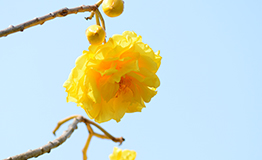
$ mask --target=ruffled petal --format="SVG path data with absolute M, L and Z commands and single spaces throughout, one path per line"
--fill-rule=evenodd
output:
M 119 88 L 119 84 L 117 83 L 112 83 L 108 82 L 109 77 L 107 76 L 105 76 L 101 78 L 100 81 L 99 85 L 101 88 L 100 87 L 101 94 L 104 100 L 107 102 L 113 98 L 115 97 L 116 93 L 117 92 Z
M 126 113 L 141 112 L 142 108 L 145 108 L 145 102 L 148 103 L 151 99 L 157 93 L 156 88 L 160 86 L 160 81 L 156 73 L 161 63 L 161 59 L 160 52 L 155 52 L 146 44 L 142 43 L 142 37 L 137 35 L 135 32 L 126 31 L 121 35 L 115 35 L 109 39 L 107 43 L 99 45 L 90 45 L 88 51 L 84 50 L 82 55 L 75 62 L 76 67 L 72 69 L 68 78 L 63 85 L 68 93 L 67 98 L 67 102 L 75 102 L 84 109 L 89 117 L 100 123 L 113 119 L 119 122 Z
M 101 102 L 101 95 L 97 85 L 97 80 L 100 76 L 101 78 L 100 74 L 93 70 L 88 70 L 90 71 L 86 73 L 86 80 L 85 84 L 88 89 L 87 88 L 87 93 L 89 97 L 94 101 L 92 102 L 99 103 Z
M 125 149 L 126 150 L 119 149 L 116 147 L 114 147 L 113 152 L 113 153 L 109 155 L 109 159 L 112 160 L 135 160 L 136 156 L 136 152 L 132 150 L 129 150 Z
M 126 112 L 127 109 L 130 104 L 131 101 L 130 100 L 132 99 L 133 95 L 132 91 L 128 88 L 125 88 L 119 96 L 114 99 L 114 109 L 115 113 L 113 119 L 114 119 L 118 122 L 119 122 Z

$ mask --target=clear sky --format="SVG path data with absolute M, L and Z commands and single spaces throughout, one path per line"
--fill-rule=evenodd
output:
M 119 124 L 113 121 L 101 124 L 107 131 L 117 137 L 123 136 L 126 140 L 120 148 L 136 150 L 138 160 L 262 160 L 262 130 L 261 126 L 262 118 L 262 22 L 262 0 L 206 0 L 154 1 L 126 0 L 124 13 L 120 17 L 110 18 L 104 16 L 107 29 L 107 37 L 121 33 L 126 30 L 134 31 L 143 37 L 143 42 L 148 44 L 154 51 L 160 50 L 160 54 L 163 58 L 158 74 L 162 84 L 158 89 L 158 93 L 141 113 L 126 114 Z M 30 28 L 21 33 L 16 33 L 4 38 L 0 38 L 0 142 L 0 160 L 29 150 L 37 148 L 56 138 L 51 133 L 58 121 L 69 116 L 76 114 L 87 116 L 83 109 L 77 107 L 75 103 L 66 103 L 67 94 L 62 86 L 75 64 L 76 58 L 81 55 L 83 50 L 88 50 L 89 44 L 85 36 L 85 29 L 95 23 L 95 19 L 88 22 L 83 19 L 90 13 L 79 13 L 47 22 L 43 25 Z M 96 0 L 83 1 L 77 0 L 36 0 L 12 1 L 0 0 L 0 30 L 12 25 L 16 25 L 36 17 L 41 16 L 65 7 L 71 8 L 83 5 L 94 4 Z M 81 152 L 88 135 L 85 125 L 79 123 L 78 128 L 63 145 L 38 158 L 40 160 L 56 160 L 60 159 L 69 160 L 82 160 Z M 103 140 L 93 137 L 88 153 L 89 160 L 106 160 L 117 144 L 109 140 Z M 66 123 L 56 134 L 60 136 L 70 123 Z

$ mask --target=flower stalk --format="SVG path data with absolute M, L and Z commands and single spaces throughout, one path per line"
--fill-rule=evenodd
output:
M 105 26 L 105 22 L 98 8 L 95 12 L 96 14 L 99 18 L 101 22 L 101 27 L 105 30 L 106 30 Z

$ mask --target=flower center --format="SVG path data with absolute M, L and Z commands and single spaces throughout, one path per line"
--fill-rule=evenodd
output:
M 115 97 L 117 98 L 120 94 L 125 94 L 127 92 L 127 88 L 131 85 L 131 80 L 132 82 L 131 78 L 127 77 L 121 77 L 121 79 L 119 83 L 119 88 L 117 92 Z

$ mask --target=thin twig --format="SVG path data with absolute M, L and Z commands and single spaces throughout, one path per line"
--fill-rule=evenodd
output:
M 72 119 L 74 119 L 73 123 L 68 127 L 68 128 L 61 136 L 54 140 L 49 142 L 45 145 L 36 149 L 27 151 L 27 152 L 14 156 L 8 158 L 3 160 L 26 160 L 30 158 L 37 157 L 46 153 L 49 153 L 52 149 L 57 147 L 66 141 L 71 135 L 77 127 L 77 124 L 81 122 L 85 123 L 89 132 L 89 135 L 86 143 L 85 146 L 82 151 L 83 153 L 83 159 L 85 160 L 87 159 L 86 152 L 88 148 L 92 136 L 95 136 L 99 138 L 106 139 L 110 139 L 115 142 L 119 142 L 121 145 L 124 140 L 123 136 L 119 138 L 114 137 L 97 124 L 91 121 L 80 115 L 74 115 L 59 121 L 57 125 L 53 131 L 53 135 L 58 130 L 61 125 L 68 121 Z M 94 132 L 90 125 L 94 125 L 95 126 L 102 131 L 105 135 L 102 135 Z
M 117 138 L 108 133 L 107 131 L 97 124 L 92 121 L 89 120 L 80 115 L 73 115 L 58 122 L 57 126 L 56 127 L 53 132 L 54 135 L 56 131 L 57 131 L 62 124 L 74 118 L 81 118 L 81 122 L 85 123 L 87 127 L 89 134 L 88 138 L 84 147 L 82 151 L 83 155 L 83 160 L 87 160 L 87 151 L 92 137 L 95 136 L 102 139 L 110 139 L 115 142 L 119 142 L 119 145 L 121 145 L 125 139 L 123 137 Z M 99 134 L 94 132 L 91 126 L 89 125 L 94 125 L 96 127 L 104 133 L 104 135 Z
M 15 26 L 11 25 L 7 28 L 2 30 L 0 30 L 0 37 L 4 37 L 10 34 L 20 31 L 22 32 L 24 30 L 30 27 L 32 27 L 40 24 L 41 25 L 45 23 L 45 22 L 53 19 L 57 17 L 64 17 L 70 14 L 76 14 L 80 12 L 89 12 L 94 11 L 100 6 L 103 1 L 104 0 L 100 0 L 94 5 L 83 5 L 78 7 L 67 9 L 69 8 L 64 8 L 50 13 L 41 17 L 35 18 L 31 20 L 20 24 Z
M 36 149 L 27 151 L 27 152 L 11 157 L 9 157 L 6 159 L 3 160 L 25 160 L 33 157 L 37 157 L 45 153 L 49 153 L 51 150 L 52 149 L 57 147 L 67 140 L 71 135 L 74 131 L 76 128 L 77 130 L 77 124 L 82 121 L 82 119 L 81 117 L 76 117 L 71 125 L 69 125 L 68 130 L 65 131 L 61 136 L 54 140 L 49 142 L 45 145 Z
M 125 142 L 125 139 L 123 137 L 117 138 L 108 133 L 107 131 L 97 124 L 92 121 L 89 120 L 85 118 L 84 117 L 83 122 L 87 124 L 92 124 L 93 125 L 103 132 L 105 135 L 106 136 L 110 139 L 115 142 L 119 142 L 120 144 L 121 145 L 124 140 Z M 97 134 L 95 134 L 95 136 L 100 136 Z
M 94 11 L 91 11 L 91 13 L 89 17 L 85 17 L 86 20 L 92 20 L 93 17 L 95 13 Z

